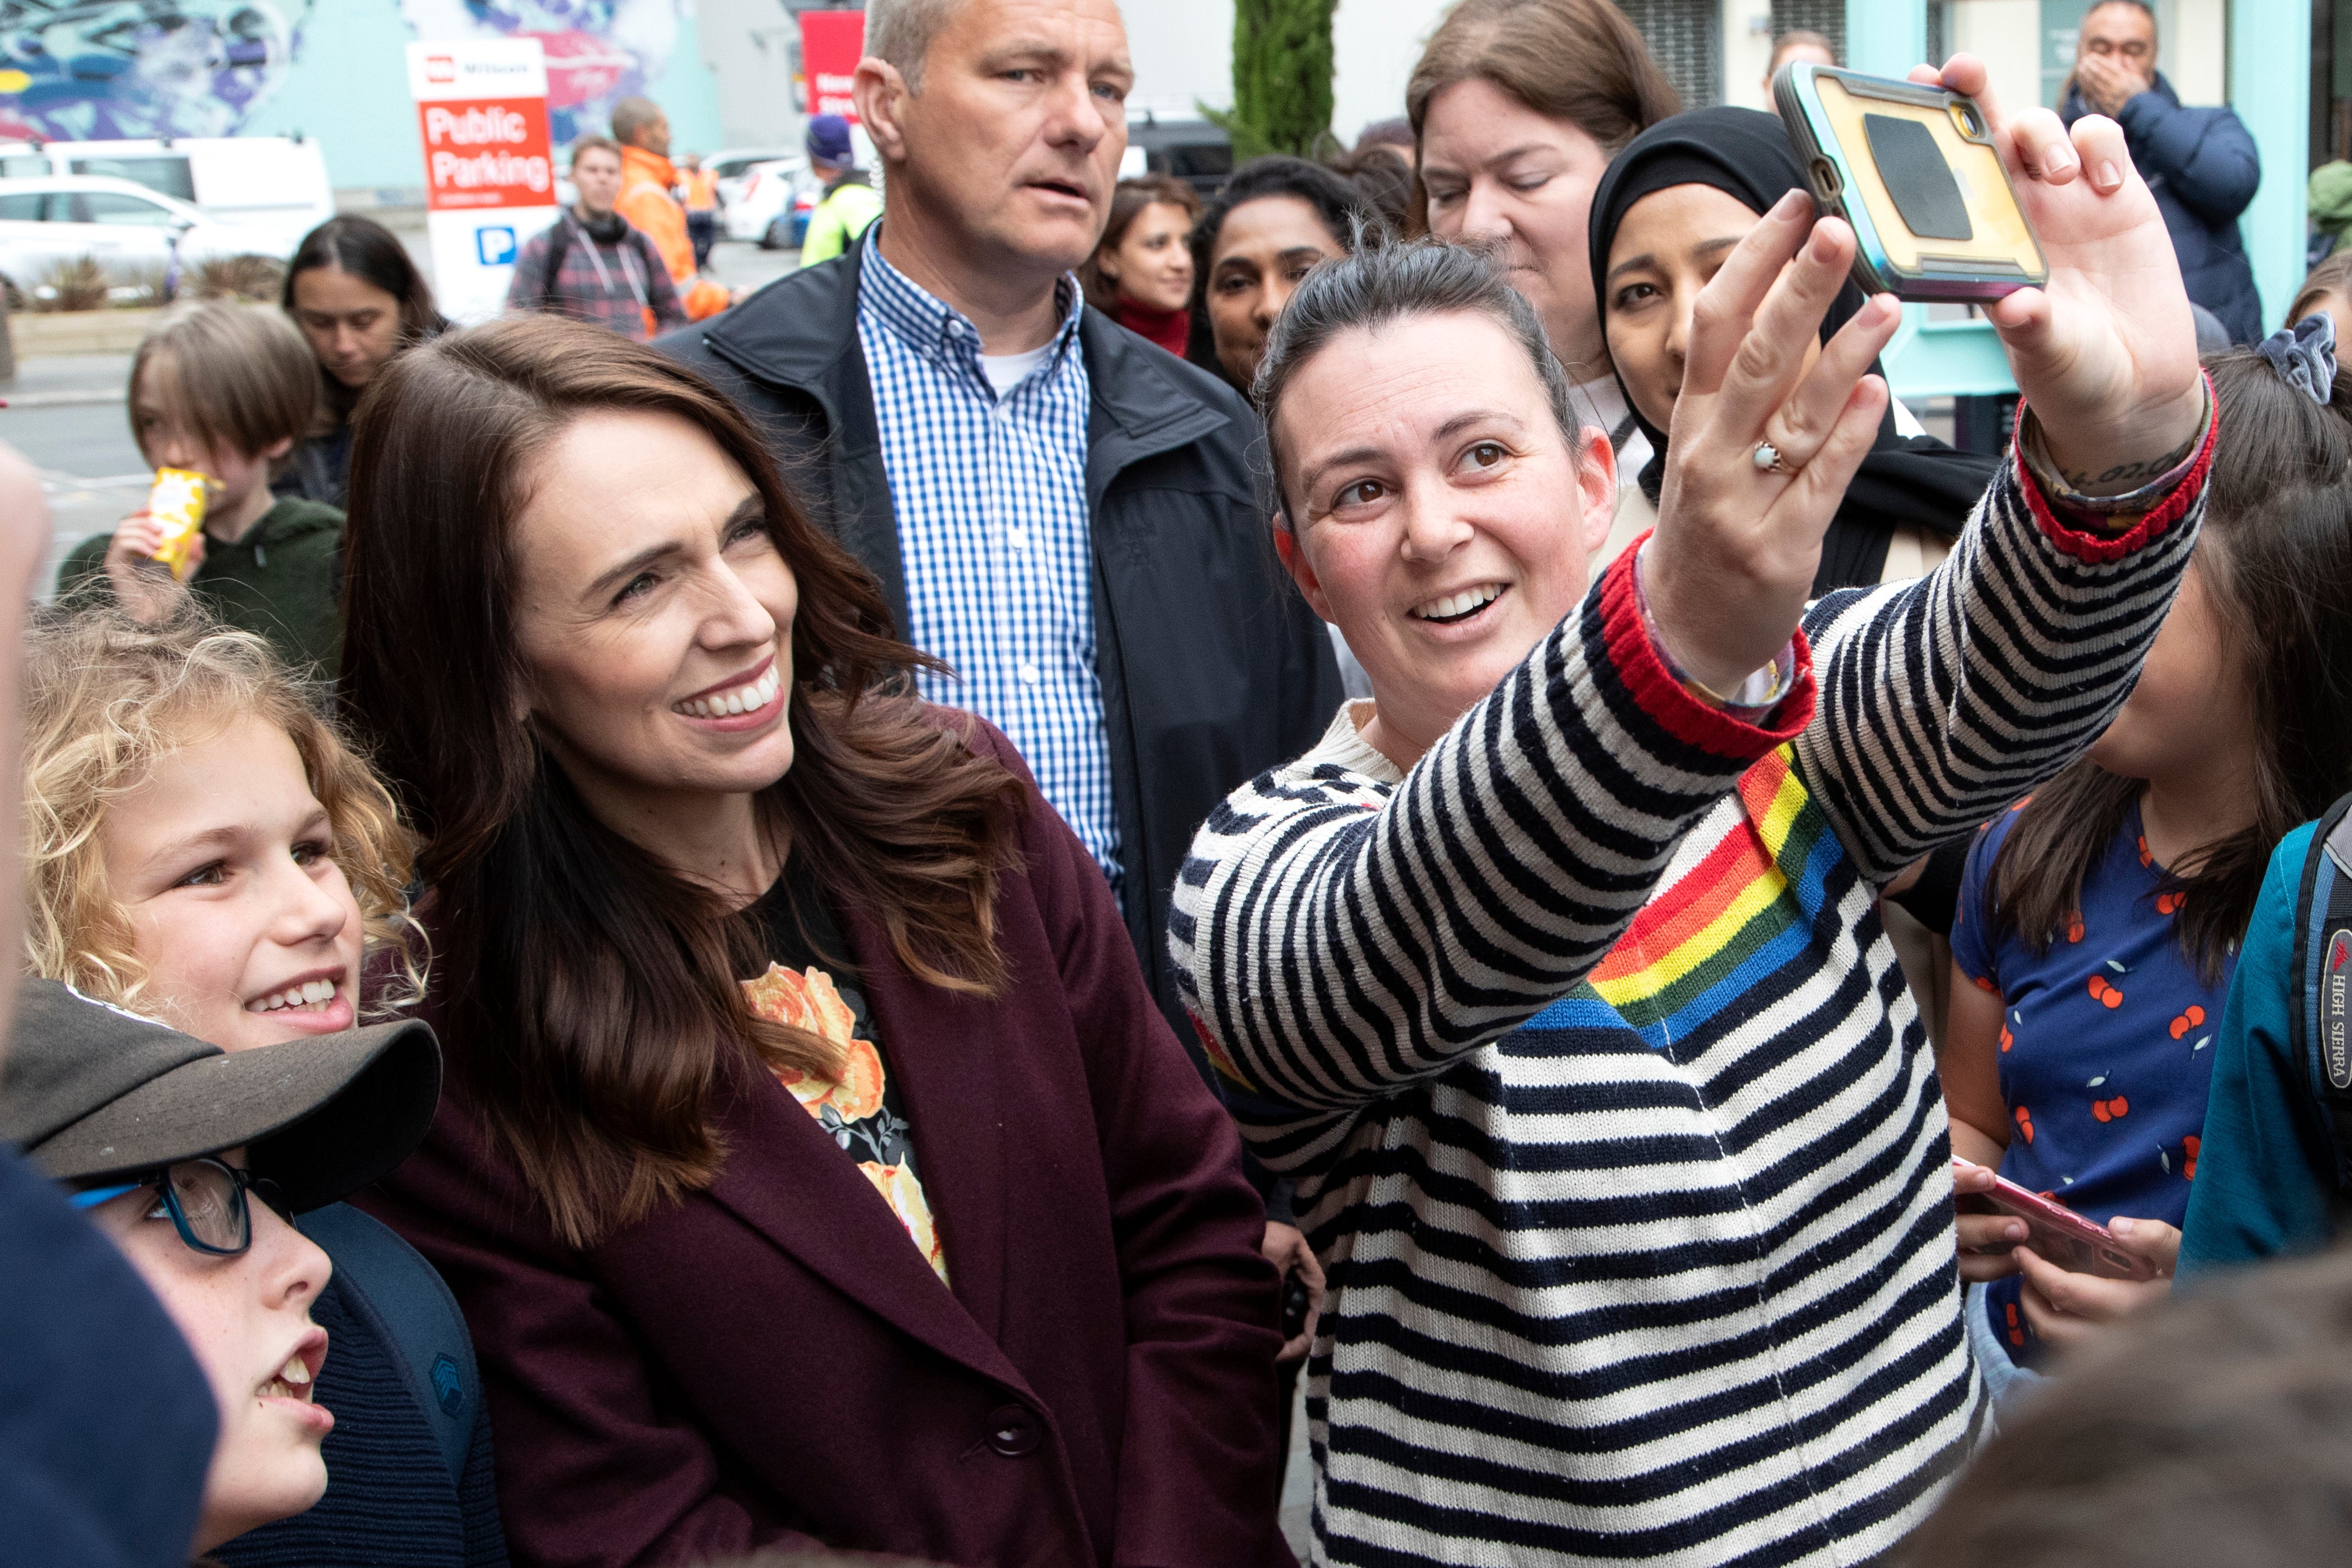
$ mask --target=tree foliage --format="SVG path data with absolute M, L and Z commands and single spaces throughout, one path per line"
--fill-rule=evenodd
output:
M 1236 163 L 1271 152 L 1313 157 L 1328 142 L 1333 105 L 1333 52 L 1332 20 L 1335 0 L 1236 0 L 1233 49 L 1234 110 L 1210 115 L 1232 138 Z

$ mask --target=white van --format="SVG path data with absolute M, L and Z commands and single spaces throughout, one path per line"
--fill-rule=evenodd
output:
M 0 142 L 0 178 L 89 175 L 127 180 L 193 205 L 218 223 L 300 236 L 336 214 L 332 192 L 320 144 L 310 138 L 254 137 L 69 142 Z

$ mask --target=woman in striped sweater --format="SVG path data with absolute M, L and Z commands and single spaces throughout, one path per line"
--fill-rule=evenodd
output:
M 1259 1156 L 1299 1179 L 1299 1213 L 1330 1281 L 1309 1364 L 1318 1563 L 1855 1563 L 1886 1550 L 1928 1510 L 1985 1420 L 1958 1308 L 1946 1120 L 1923 1034 L 1874 910 L 1878 889 L 1920 853 L 1981 820 L 2081 752 L 2126 694 L 2192 547 L 2213 427 L 2185 298 L 2158 211 L 2112 121 L 2000 115 L 1985 102 L 2053 275 L 1990 309 L 2033 414 L 1949 560 L 1927 580 L 1806 603 L 1824 531 L 1877 426 L 1886 390 L 1865 372 L 1896 322 L 1891 300 L 1874 300 L 1824 346 L 1813 334 L 1847 274 L 1853 236 L 1797 196 L 1778 205 L 1729 254 L 1691 325 L 1658 531 L 1586 592 L 1584 558 L 1607 531 L 1612 479 L 1604 433 L 1572 429 L 1565 380 L 1531 311 L 1475 257 L 1428 247 L 1367 252 L 1311 275 L 1279 322 L 1257 384 L 1280 490 L 1280 551 L 1311 604 L 1360 652 L 1376 697 L 1344 710 L 1317 750 L 1236 792 L 1202 828 L 1178 887 L 1171 945 Z M 1943 79 L 1984 101 L 1982 68 L 1960 57 Z

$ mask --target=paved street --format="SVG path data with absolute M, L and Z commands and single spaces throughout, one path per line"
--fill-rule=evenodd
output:
M 56 565 L 72 546 L 91 533 L 110 531 L 118 520 L 144 502 L 151 474 L 131 439 L 123 402 L 131 355 L 89 354 L 20 359 L 16 381 L 0 385 L 0 438 L 25 453 L 40 471 L 53 513 L 53 548 L 38 581 L 43 599 L 53 590 Z M 730 287 L 753 289 L 793 269 L 797 251 L 761 252 L 756 246 L 721 241 L 712 253 L 710 273 Z M 401 228 L 402 237 L 422 267 L 429 268 L 421 221 Z

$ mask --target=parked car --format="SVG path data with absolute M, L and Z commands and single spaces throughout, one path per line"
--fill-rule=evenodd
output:
M 333 194 L 320 144 L 310 138 L 252 137 L 71 142 L 0 141 L 0 179 L 92 176 L 127 180 L 194 207 L 211 220 L 304 233 L 335 215 Z
M 802 157 L 758 163 L 747 170 L 736 197 L 725 206 L 724 231 L 730 239 L 755 242 L 764 249 L 796 248 L 803 242 L 811 216 L 823 193 Z
M 116 282 L 165 271 L 176 253 L 181 266 L 248 253 L 289 260 L 305 230 L 290 226 L 223 223 L 190 204 L 127 180 L 93 176 L 0 179 L 0 279 L 14 301 L 39 298 L 45 275 L 53 268 L 92 256 Z
M 1234 168 L 1228 133 L 1208 121 L 1198 119 L 1160 119 L 1148 110 L 1129 118 L 1128 148 L 1120 172 L 1122 176 L 1150 172 L 1185 179 L 1204 199 L 1221 186 Z
M 714 174 L 722 208 L 731 207 L 738 199 L 754 167 L 773 163 L 804 163 L 802 153 L 791 148 L 779 147 L 766 150 L 735 149 L 723 150 L 704 159 L 704 168 Z

